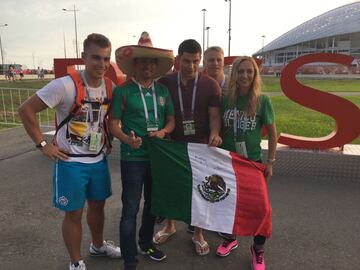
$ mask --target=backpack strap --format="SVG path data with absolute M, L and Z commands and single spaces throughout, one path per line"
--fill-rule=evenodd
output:
M 68 74 L 72 79 L 75 85 L 76 90 L 75 103 L 74 105 L 80 107 L 83 103 L 86 95 L 85 90 L 85 84 L 80 75 L 75 69 L 70 69 L 69 71 L 68 69 Z M 71 109 L 70 110 L 71 112 Z
M 56 130 L 54 135 L 54 139 L 55 139 L 58 132 L 61 128 L 73 118 L 81 107 L 84 101 L 85 97 L 85 84 L 82 79 L 78 72 L 74 69 L 68 69 L 68 74 L 74 82 L 75 86 L 76 93 L 75 94 L 75 101 L 73 105 L 71 106 L 69 114 L 60 124 L 56 125 Z
M 109 120 L 108 113 L 109 115 L 111 104 L 110 106 L 109 104 L 108 109 L 104 118 L 104 124 L 103 122 L 104 127 L 105 137 L 105 145 L 106 143 L 109 148 L 112 148 L 112 143 L 111 145 L 112 138 L 111 138 L 109 129 L 108 124 Z M 106 77 L 104 77 L 106 89 L 107 99 L 106 99 L 108 103 L 110 103 L 112 99 L 113 85 L 112 80 Z
M 104 77 L 106 89 L 107 98 L 110 102 L 112 100 L 113 84 L 112 80 L 106 77 Z
M 56 137 L 59 130 L 73 118 L 77 113 L 81 107 L 84 103 L 86 94 L 85 84 L 80 75 L 75 69 L 68 69 L 68 74 L 74 82 L 76 91 L 74 104 L 70 108 L 69 114 L 58 126 L 56 122 L 56 130 L 53 139 L 54 142 Z M 68 156 L 73 157 L 95 157 L 101 154 L 106 143 L 109 148 L 112 148 L 111 142 L 111 138 L 109 133 L 108 124 L 108 115 L 110 111 L 110 104 L 112 97 L 113 83 L 108 77 L 104 77 L 105 82 L 106 94 L 106 98 L 103 103 L 105 104 L 109 104 L 108 109 L 104 118 L 104 123 L 105 141 L 103 146 L 98 153 L 90 154 L 67 154 Z

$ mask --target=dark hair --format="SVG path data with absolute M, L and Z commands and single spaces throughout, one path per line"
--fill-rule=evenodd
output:
M 201 46 L 196 40 L 192 39 L 186 39 L 188 40 L 184 40 L 179 46 L 178 51 L 178 55 L 181 56 L 184 52 L 192 54 L 200 53 L 201 56 L 202 52 Z
M 110 47 L 111 49 L 111 43 L 109 39 L 105 36 L 101 34 L 95 33 L 91 33 L 93 34 L 89 34 L 83 43 L 83 47 L 84 51 L 88 48 L 89 48 L 91 44 L 94 44 L 100 47 L 101 48 L 106 48 Z

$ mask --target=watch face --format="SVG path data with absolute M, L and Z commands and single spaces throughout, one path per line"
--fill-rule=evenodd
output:
M 46 146 L 47 142 L 45 141 L 41 141 L 40 146 L 42 147 Z

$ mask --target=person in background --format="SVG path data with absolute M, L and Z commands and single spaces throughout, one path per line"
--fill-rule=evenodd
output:
M 20 80 L 22 80 L 24 76 L 24 73 L 22 68 L 19 68 L 19 72 Z
M 218 46 L 212 46 L 205 50 L 204 55 L 204 62 L 203 60 L 205 70 L 207 75 L 216 80 L 219 84 L 221 88 L 222 92 L 222 96 L 225 96 L 227 94 L 229 83 L 229 76 L 227 76 L 224 72 L 224 52 L 222 48 Z
M 41 70 L 39 66 L 37 69 L 37 79 L 40 80 L 41 78 Z

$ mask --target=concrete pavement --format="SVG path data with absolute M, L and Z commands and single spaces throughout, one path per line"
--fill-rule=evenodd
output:
M 350 270 L 360 269 L 360 257 L 358 252 L 360 248 L 360 181 L 351 181 L 279 176 L 274 176 L 268 186 L 273 209 L 273 237 L 267 242 L 265 258 L 268 269 L 284 270 L 288 269 L 297 270 L 317 269 Z M 62 239 L 61 232 L 62 213 L 51 207 L 51 163 L 34 148 L 32 142 L 26 137 L 22 128 L 0 131 L 0 240 L 0 270 L 23 269 L 68 269 L 68 259 Z M 141 255 L 139 269 L 207 270 L 209 269 L 250 270 L 250 258 L 248 249 L 252 239 L 248 237 L 239 238 L 239 248 L 231 253 L 227 258 L 218 258 L 214 252 L 221 239 L 213 232 L 204 232 L 211 247 L 211 253 L 204 257 L 196 256 L 191 241 L 191 235 L 186 232 L 184 223 L 178 222 L 177 233 L 162 248 L 168 256 L 165 262 L 156 263 Z M 120 193 L 121 195 L 119 165 L 117 160 L 111 160 L 110 165 L 112 174 L 113 194 L 106 207 L 105 237 L 119 243 L 118 226 L 121 208 Z M 88 255 L 89 233 L 84 219 L 84 234 L 82 250 L 88 269 L 122 269 L 122 260 L 116 260 L 100 258 L 92 258 Z

